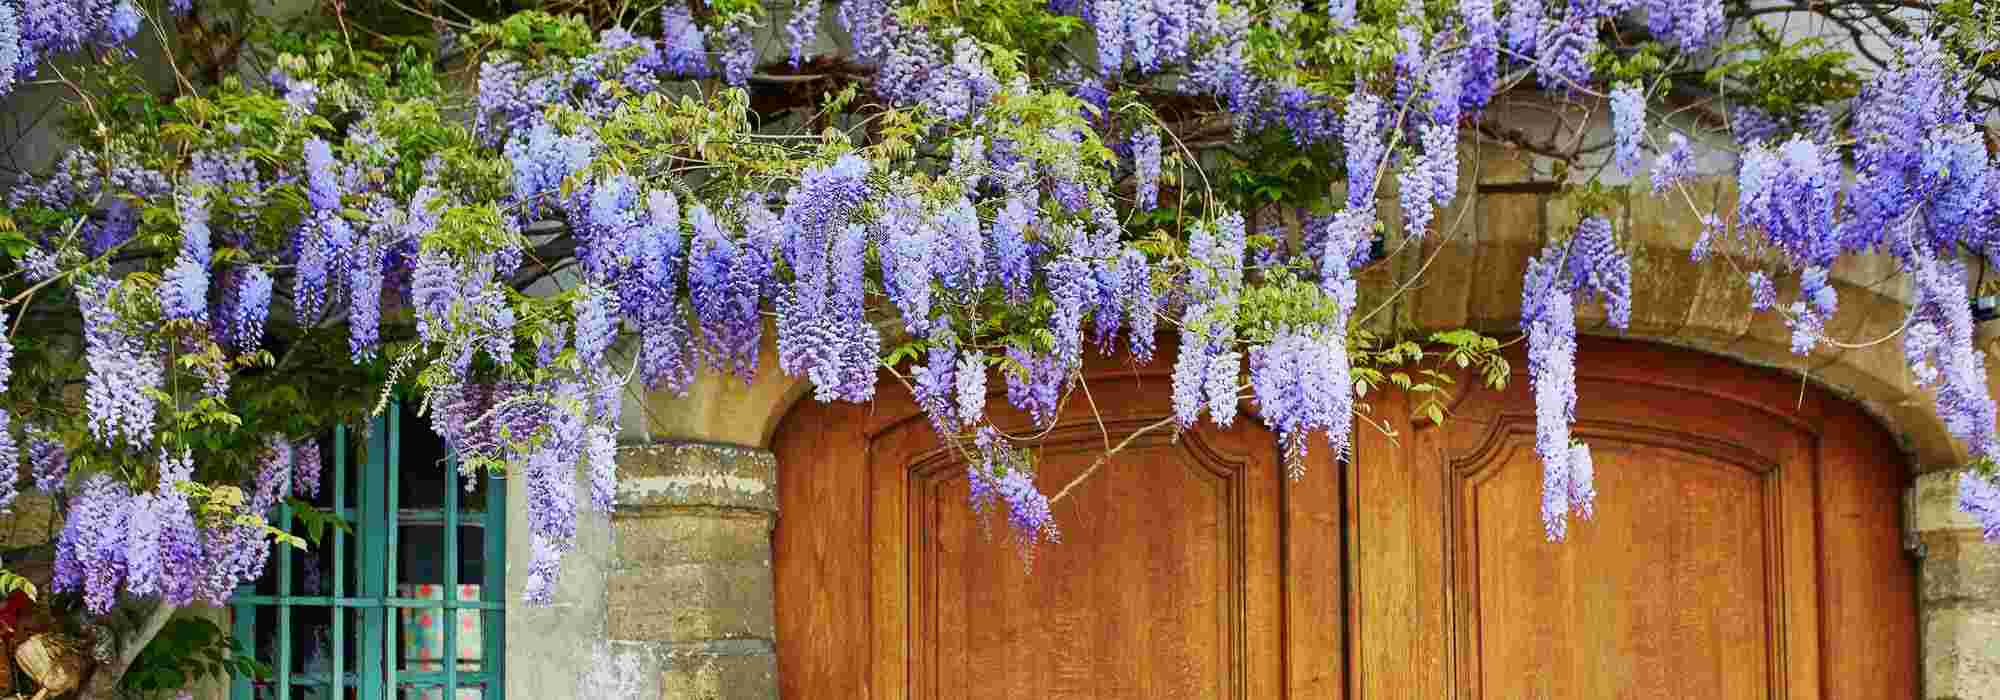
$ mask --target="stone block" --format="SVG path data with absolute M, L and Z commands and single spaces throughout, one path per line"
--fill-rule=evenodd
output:
M 683 506 L 706 506 L 775 512 L 777 507 L 775 458 L 770 452 L 760 449 L 697 443 L 663 442 L 620 448 L 618 460 L 619 476 L 616 497 L 618 509 Z
M 1924 549 L 1920 578 L 1920 599 L 1926 606 L 1957 607 L 1971 609 L 2000 610 L 2000 548 L 1985 542 L 1977 531 L 1932 532 L 1923 537 Z
M 614 570 L 644 570 L 656 567 L 705 562 L 768 562 L 771 557 L 771 521 L 768 515 L 758 514 L 735 515 L 728 511 L 705 513 L 669 513 L 653 516 L 623 517 L 615 518 L 612 525 L 616 546 L 612 566 Z
M 1934 533 L 1965 532 L 1976 531 L 1980 528 L 1975 520 L 1957 507 L 1960 470 L 1953 469 L 1928 472 L 1918 475 L 1912 488 L 1914 493 L 1912 528 L 1919 535 L 1928 536 Z
M 777 665 L 774 654 L 744 655 L 722 655 L 688 652 L 668 655 L 660 674 L 663 700 L 770 700 L 778 697 Z
M 1922 657 L 1924 697 L 1928 700 L 1969 700 L 2000 697 L 2000 611 L 1944 607 L 1932 607 L 1923 612 Z
M 674 642 L 734 638 L 771 638 L 775 635 L 772 573 L 768 561 L 712 562 L 623 569 L 612 572 L 607 583 L 609 638 L 624 641 L 661 641 Z
M 1481 328 L 1512 328 L 1518 323 L 1523 282 L 1527 260 L 1538 252 L 1544 241 L 1542 222 L 1542 196 L 1537 194 L 1499 194 L 1487 193 L 1479 198 L 1477 220 L 1481 227 L 1477 274 L 1471 281 L 1472 289 L 1468 299 L 1467 324 Z

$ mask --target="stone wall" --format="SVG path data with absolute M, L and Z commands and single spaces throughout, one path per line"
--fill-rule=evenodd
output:
M 760 449 L 703 443 L 664 442 L 621 449 L 616 512 L 611 522 L 613 540 L 605 592 L 608 626 L 597 664 L 604 669 L 581 697 L 728 700 L 777 697 L 777 676 L 770 534 L 777 515 L 777 464 L 770 453 Z

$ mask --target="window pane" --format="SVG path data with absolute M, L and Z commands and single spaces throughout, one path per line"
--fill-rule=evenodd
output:
M 405 700 L 446 700 L 446 692 L 442 687 L 432 686 L 428 687 L 407 687 L 401 691 L 400 699 Z M 483 700 L 484 696 L 483 686 L 479 687 L 468 687 L 461 684 L 453 700 Z
M 484 627 L 480 623 L 485 610 L 445 610 L 441 608 L 403 608 L 396 611 L 397 649 L 396 676 L 414 681 L 420 678 L 441 678 L 444 673 L 444 632 L 449 623 L 458 628 L 458 673 L 474 674 L 484 667 Z M 431 596 L 414 596 L 414 598 L 438 598 L 440 586 L 413 586 L 427 589 Z M 460 593 L 478 597 L 478 586 L 460 586 Z
M 435 513 L 405 513 L 410 520 L 399 529 L 399 534 L 397 584 L 443 584 L 446 573 L 442 515 Z M 458 549 L 459 566 L 458 584 L 476 584 L 484 582 L 484 531 L 481 523 L 462 523 L 459 528 Z
M 438 510 L 443 508 L 444 490 L 451 481 L 448 473 L 452 471 L 446 461 L 447 450 L 443 440 L 432 430 L 430 420 L 406 409 L 401 418 L 401 433 L 398 437 L 400 468 L 398 472 L 399 509 Z

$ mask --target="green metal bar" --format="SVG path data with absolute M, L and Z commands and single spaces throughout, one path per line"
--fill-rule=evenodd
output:
M 497 678 L 504 678 L 505 623 L 504 618 L 506 551 L 506 480 L 496 475 L 487 475 L 486 511 L 487 519 L 483 532 L 483 568 L 484 579 L 481 589 L 481 601 L 493 604 L 492 612 L 481 612 L 484 648 L 482 652 L 481 670 Z M 483 693 L 484 700 L 504 700 L 504 682 L 489 683 Z
M 486 610 L 503 610 L 505 605 L 503 601 L 458 600 L 448 604 L 437 599 L 349 597 L 337 599 L 326 596 L 296 597 L 280 598 L 276 596 L 249 595 L 231 597 L 232 602 L 275 607 L 281 603 L 300 608 L 313 608 L 332 607 L 354 609 L 377 608 L 402 608 Z
M 398 561 L 400 541 L 400 525 L 398 517 L 401 427 L 399 403 L 391 402 L 387 408 L 388 427 L 386 460 L 387 504 L 383 512 L 385 524 L 384 530 L 387 540 L 387 551 L 383 561 L 386 569 L 384 597 L 398 594 Z M 400 697 L 397 673 L 401 660 L 400 619 L 391 617 L 387 631 L 388 643 L 386 649 L 385 686 L 392 697 Z
M 457 672 L 458 662 L 457 635 L 459 611 L 448 607 L 457 600 L 457 587 L 459 579 L 459 491 L 457 485 L 457 460 L 455 456 L 447 460 L 447 478 L 443 480 L 445 525 L 444 548 L 445 565 L 444 570 L 443 593 L 448 609 L 442 612 L 445 626 L 444 670 L 446 697 L 456 699 L 458 685 Z
M 345 623 L 346 611 L 335 607 L 331 612 L 332 669 L 333 698 L 337 700 L 345 699 L 345 666 L 344 643 L 346 639 Z M 346 426 L 336 426 L 334 438 L 333 481 L 333 505 L 336 513 L 345 510 L 345 489 L 347 481 L 347 437 Z M 347 567 L 344 538 L 341 529 L 337 527 L 333 529 L 332 555 L 333 599 L 339 599 L 345 596 L 345 575 Z
M 384 511 L 386 503 L 385 459 L 389 442 L 387 438 L 387 422 L 379 416 L 371 420 L 367 466 L 361 478 L 363 504 L 358 526 L 362 534 L 363 549 L 357 583 L 367 601 L 379 601 L 385 595 L 382 562 L 387 548 Z M 384 687 L 385 616 L 388 611 L 378 606 L 365 606 L 362 610 L 361 680 L 358 688 L 361 700 L 384 700 L 387 694 Z
M 443 510 L 432 510 L 404 509 L 398 512 L 398 522 L 403 525 L 438 525 L 442 526 L 446 524 L 446 516 Z M 461 511 L 458 516 L 458 520 L 461 526 L 467 525 L 484 526 L 486 519 L 482 513 L 466 513 Z
M 276 656 L 276 674 L 280 698 L 291 698 L 292 624 L 291 606 L 287 600 L 292 593 L 292 546 L 280 544 L 278 555 L 279 561 L 277 594 L 282 599 L 277 608 L 278 618 L 278 652 Z M 293 511 L 288 502 L 281 501 L 279 507 L 280 530 L 290 534 L 293 524 Z M 295 453 L 280 489 L 281 498 L 289 497 L 292 492 L 293 474 L 298 470 Z
M 232 633 L 238 646 L 239 652 L 254 658 L 256 650 L 254 636 L 255 631 L 256 609 L 255 605 L 235 604 L 232 608 Z M 232 678 L 230 694 L 231 700 L 252 700 L 252 678 L 246 675 L 239 674 Z M 254 590 L 253 586 L 240 586 L 239 591 L 246 589 Z

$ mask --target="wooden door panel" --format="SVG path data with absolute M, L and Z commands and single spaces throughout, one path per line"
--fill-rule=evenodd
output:
M 889 387 L 875 403 L 863 406 L 802 403 L 787 416 L 774 442 L 784 484 L 774 538 L 780 689 L 786 698 L 954 699 L 963 698 L 1160 698 L 1333 700 L 1343 696 L 1339 469 L 1323 446 L 1310 455 L 1305 479 L 1289 482 L 1283 476 L 1276 437 L 1247 415 L 1225 430 L 1208 425 L 1176 435 L 1166 428 L 1139 437 L 1053 508 L 1061 541 L 1037 546 L 1031 568 L 1017 557 L 1001 513 L 983 520 L 968 507 L 964 464 L 942 446 L 906 394 Z M 1091 397 L 1072 401 L 1036 445 L 1037 487 L 1052 495 L 1127 434 L 1163 419 L 1171 409 L 1169 362 L 1137 368 L 1093 360 L 1084 371 Z M 988 403 L 998 427 L 1015 434 L 1036 433 L 994 393 Z
M 1457 536 L 1469 557 L 1457 586 L 1468 594 L 1464 659 L 1477 665 L 1464 670 L 1470 698 L 1694 698 L 1760 699 L 1769 697 L 1774 636 L 1766 612 L 1781 604 L 1767 584 L 1776 566 L 1768 504 L 1776 491 L 1765 473 L 1677 451 L 1601 437 L 1592 440 L 1599 492 L 1594 519 L 1573 523 L 1566 543 L 1548 543 L 1538 516 L 1541 472 L 1530 431 L 1512 432 L 1492 459 L 1457 480 L 1464 503 Z
M 939 453 L 911 470 L 911 587 L 915 601 L 914 698 L 1244 698 L 1242 669 L 1235 668 L 1245 636 L 1246 574 L 1250 566 L 1273 567 L 1275 562 L 1248 562 L 1244 550 L 1246 464 L 1214 454 L 1195 434 L 1173 445 L 1164 434 L 1123 451 L 1054 508 L 1063 541 L 1035 548 L 1031 565 L 1005 551 L 1005 524 L 973 513 L 967 505 L 963 465 Z M 1095 435 L 1062 436 L 1039 451 L 1040 481 L 1051 492 L 1085 469 L 1104 448 Z M 988 674 L 1003 668 L 1006 682 L 990 682 Z
M 1634 343 L 1586 339 L 1579 354 L 1577 436 L 1593 447 L 1598 496 L 1592 521 L 1571 520 L 1568 542 L 1546 543 L 1540 518 L 1540 464 L 1533 452 L 1534 409 L 1528 379 L 1518 370 L 1506 391 L 1462 393 L 1444 427 L 1415 421 L 1397 396 L 1377 400 L 1374 413 L 1399 439 L 1361 432 L 1348 476 L 1346 532 L 1353 564 L 1349 609 L 1352 698 L 1713 698 L 1721 700 L 1842 697 L 1913 697 L 1916 691 L 1913 576 L 1895 540 L 1898 488 L 1907 474 L 1891 453 L 1892 439 L 1853 408 L 1797 380 L 1695 353 Z M 1851 659 L 1860 648 L 1882 648 L 1861 664 Z

